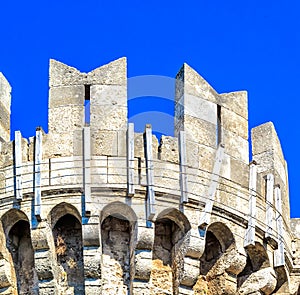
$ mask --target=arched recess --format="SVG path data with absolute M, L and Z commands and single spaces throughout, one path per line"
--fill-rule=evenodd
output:
M 15 209 L 11 209 L 3 215 L 1 219 L 6 239 L 6 246 L 9 251 L 11 255 L 14 267 L 17 283 L 18 294 L 38 294 L 38 289 L 36 275 L 34 265 L 34 251 L 32 245 L 30 230 L 30 224 L 26 214 L 19 210 Z
M 277 283 L 276 276 L 275 272 L 271 266 L 270 263 L 267 252 L 264 246 L 258 242 L 255 242 L 255 245 L 251 245 L 247 246 L 246 250 L 247 254 L 247 263 L 244 269 L 238 276 L 238 286 L 239 294 L 249 294 L 255 291 L 260 292 L 263 294 L 272 294 L 276 287 Z
M 238 270 L 231 266 L 232 260 L 237 259 L 236 263 L 240 263 L 239 259 L 240 259 L 239 255 L 236 250 L 234 237 L 230 229 L 224 224 L 220 222 L 215 222 L 208 226 L 205 236 L 205 249 L 200 261 L 200 276 L 193 290 L 199 292 L 204 291 L 208 294 L 236 294 L 237 285 L 235 272 Z
M 59 281 L 58 283 L 60 292 L 64 292 L 65 295 L 71 293 L 77 295 L 84 294 L 84 274 L 83 253 L 82 230 L 81 219 L 78 210 L 72 205 L 65 203 L 61 203 L 53 208 L 50 213 L 50 218 L 51 222 L 56 255 L 59 272 Z
M 202 275 L 206 275 L 217 261 L 229 247 L 234 245 L 234 238 L 232 233 L 227 226 L 220 222 L 217 222 L 210 225 L 207 229 L 205 240 L 205 250 L 200 260 L 201 262 L 200 266 L 202 267 L 200 272 Z
M 102 258 L 102 268 L 101 272 L 103 285 L 101 289 L 106 290 L 107 294 L 131 294 L 131 279 L 130 274 L 132 273 L 131 268 L 134 264 L 134 244 L 136 240 L 137 230 L 136 231 L 137 223 L 137 217 L 134 211 L 127 205 L 120 202 L 113 202 L 113 203 L 106 205 L 101 212 L 101 236 Z
M 189 221 L 183 213 L 176 209 L 166 209 L 157 216 L 155 223 L 155 233 L 152 258 L 151 284 L 150 289 L 153 294 L 160 294 L 162 289 L 166 294 L 178 294 L 178 288 L 180 284 L 182 271 L 183 271 L 185 250 L 183 246 L 186 234 L 191 228 Z

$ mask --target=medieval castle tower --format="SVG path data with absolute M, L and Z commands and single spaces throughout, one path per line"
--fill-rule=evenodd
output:
M 144 133 L 135 133 L 133 124 L 127 122 L 127 89 L 126 58 L 121 58 L 86 74 L 54 60 L 50 61 L 50 77 L 48 135 L 38 127 L 35 136 L 26 140 L 17 130 L 14 141 L 10 141 L 10 121 L 11 87 L 0 72 L 0 294 L 148 295 L 261 294 L 300 294 L 300 220 L 290 218 L 287 167 L 273 123 L 266 123 L 251 130 L 253 161 L 249 163 L 247 92 L 219 94 L 192 68 L 184 64 L 176 77 L 175 104 L 175 137 L 162 136 L 160 144 L 152 133 L 151 126 L 146 124 Z M 90 123 L 85 124 L 85 101 L 90 102 Z

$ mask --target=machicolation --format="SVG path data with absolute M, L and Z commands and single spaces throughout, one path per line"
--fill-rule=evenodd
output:
M 4 76 L 0 74 L 0 294 L 151 295 L 282 294 L 300 294 L 300 220 L 290 218 L 287 167 L 275 129 L 271 122 L 251 129 L 252 145 L 252 160 L 249 164 L 248 117 L 247 93 L 243 91 L 219 94 L 194 70 L 185 63 L 176 76 L 174 137 L 162 135 L 160 143 L 152 133 L 151 125 L 146 125 L 144 133 L 135 133 L 133 123 L 127 123 L 127 77 L 126 58 L 121 58 L 87 73 L 81 73 L 76 69 L 54 60 L 50 61 L 49 117 L 47 134 L 39 127 L 29 140 L 23 138 L 20 131 L 15 131 L 15 140 L 10 142 L 10 120 L 11 88 Z M 89 123 L 85 117 L 85 101 L 89 100 L 90 108 Z

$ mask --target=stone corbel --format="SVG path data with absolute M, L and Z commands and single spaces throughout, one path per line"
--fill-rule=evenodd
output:
M 136 248 L 135 249 L 135 271 L 134 278 L 140 280 L 148 281 L 150 278 L 151 271 L 152 265 L 152 250 L 154 242 L 154 228 L 150 227 L 146 227 L 140 226 L 138 228 Z
M 200 274 L 200 259 L 204 252 L 205 248 L 205 239 L 200 236 L 198 228 L 192 228 L 189 233 L 188 241 L 185 256 L 184 258 L 183 271 L 181 278 L 180 285 L 188 287 L 192 287 L 196 282 Z
M 55 274 L 53 262 L 55 261 L 54 244 L 51 248 L 52 238 L 52 232 L 47 222 L 42 220 L 37 228 L 31 230 L 31 235 L 32 245 L 34 250 L 34 254 L 35 268 L 38 278 L 40 282 L 45 280 L 49 281 L 55 278 Z
M 261 269 L 251 274 L 238 290 L 238 294 L 241 295 L 256 294 L 255 291 L 258 294 L 261 294 L 261 292 L 266 295 L 272 294 L 276 287 L 277 282 L 276 275 L 274 269 L 270 267 L 266 267 L 266 268 Z

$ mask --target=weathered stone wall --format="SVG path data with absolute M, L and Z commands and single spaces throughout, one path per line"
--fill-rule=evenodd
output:
M 16 132 L 15 141 L 9 141 L 10 85 L 0 74 L 0 113 L 0 168 L 0 294 L 123 294 L 145 295 L 164 294 L 200 295 L 233 294 L 300 294 L 300 220 L 290 220 L 287 169 L 285 161 L 274 126 L 270 122 L 252 129 L 252 154 L 253 162 L 249 163 L 248 122 L 247 93 L 243 91 L 219 94 L 193 69 L 184 63 L 176 78 L 175 111 L 175 137 L 163 136 L 159 142 L 151 132 L 151 126 L 147 125 L 144 134 L 133 132 L 133 126 L 127 124 L 127 92 L 126 59 L 121 58 L 86 74 L 54 60 L 50 60 L 49 134 L 37 127 L 36 135 L 28 140 Z M 90 121 L 86 117 L 86 103 L 90 103 Z
M 11 87 L 6 79 L 2 73 L 0 71 L 0 142 L 7 141 L 5 142 L 9 141 L 10 137 L 10 123 L 11 103 Z

